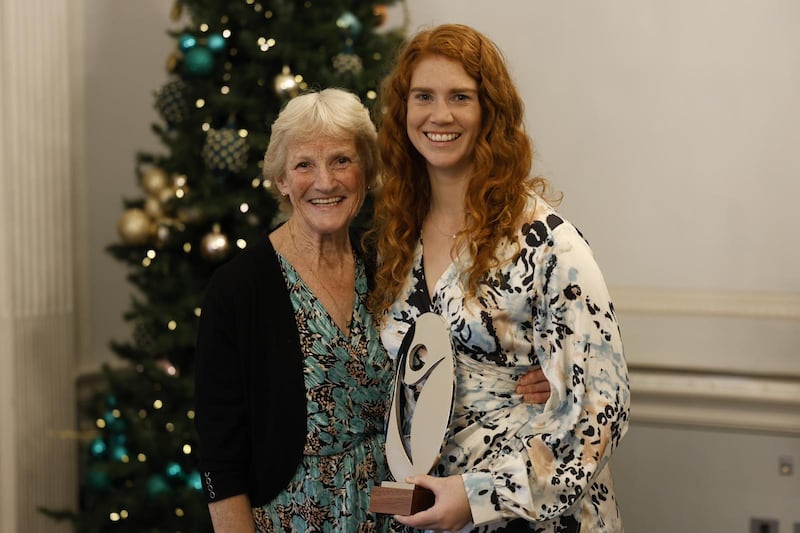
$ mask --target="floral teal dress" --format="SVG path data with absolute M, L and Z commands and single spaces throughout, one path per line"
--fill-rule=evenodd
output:
M 389 530 L 389 518 L 368 512 L 370 489 L 388 476 L 384 454 L 384 425 L 389 385 L 392 379 L 391 365 L 366 306 L 367 284 L 363 263 L 356 260 L 356 297 L 348 336 L 343 333 L 292 266 L 278 255 L 295 312 L 303 354 L 308 417 L 306 442 L 303 459 L 287 488 L 265 506 L 253 510 L 256 527 L 263 532 L 372 532 Z

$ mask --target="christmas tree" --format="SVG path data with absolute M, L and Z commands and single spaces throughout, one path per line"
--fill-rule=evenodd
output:
M 162 120 L 152 126 L 164 148 L 163 154 L 138 153 L 135 174 L 143 192 L 140 198 L 126 199 L 117 227 L 121 241 L 108 247 L 109 253 L 129 266 L 128 280 L 137 289 L 125 318 L 132 326 L 132 339 L 110 343 L 115 354 L 129 364 L 104 367 L 103 386 L 82 406 L 92 433 L 82 451 L 81 507 L 76 513 L 45 511 L 54 516 L 74 520 L 77 531 L 201 532 L 212 531 L 194 455 L 196 445 L 193 417 L 193 364 L 196 327 L 205 287 L 213 270 L 249 244 L 265 237 L 278 207 L 260 170 L 271 124 L 286 101 L 305 89 L 340 87 L 351 89 L 372 109 L 380 80 L 403 34 L 402 27 L 390 31 L 386 19 L 393 1 L 379 3 L 354 0 L 178 0 L 174 6 L 169 34 L 175 38 L 175 49 L 168 52 L 166 83 L 155 91 L 154 104 Z

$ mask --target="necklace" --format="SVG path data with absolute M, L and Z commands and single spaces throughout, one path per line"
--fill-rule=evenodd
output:
M 436 232 L 445 237 L 451 240 L 455 240 L 459 232 L 463 231 L 463 226 L 455 231 L 453 232 L 446 232 L 441 229 L 437 224 L 435 224 L 429 215 L 427 219 L 430 225 Z

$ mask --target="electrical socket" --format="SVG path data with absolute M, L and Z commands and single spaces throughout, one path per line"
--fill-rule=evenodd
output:
M 789 456 L 780 456 L 779 459 L 779 474 L 782 476 L 789 476 L 793 475 L 794 471 L 794 464 L 793 457 Z
M 778 533 L 779 529 L 779 524 L 777 520 L 760 518 L 751 518 L 750 523 L 750 533 Z

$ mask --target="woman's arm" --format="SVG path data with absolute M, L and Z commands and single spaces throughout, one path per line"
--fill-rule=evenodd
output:
M 549 520 L 567 513 L 586 495 L 627 430 L 629 409 L 629 381 L 618 324 L 604 279 L 590 249 L 574 228 L 565 224 L 554 232 L 552 243 L 537 255 L 538 276 L 534 288 L 533 323 L 537 357 L 550 385 L 551 397 L 542 413 L 527 421 L 515 437 L 521 439 L 524 448 L 511 453 L 497 447 L 488 470 L 462 473 L 475 525 L 502 518 L 523 517 L 529 520 Z
M 519 431 L 505 437 L 509 445 L 497 446 L 488 465 L 444 480 L 461 487 L 452 498 L 438 498 L 433 508 L 409 517 L 397 519 L 404 524 L 445 530 L 456 520 L 464 519 L 464 502 L 468 502 L 470 519 L 475 525 L 521 517 L 534 521 L 549 520 L 573 511 L 577 502 L 586 496 L 627 429 L 629 405 L 629 383 L 618 325 L 605 283 L 588 247 L 576 233 L 561 234 L 552 249 L 544 250 L 537 266 L 540 276 L 535 288 L 533 313 L 537 356 L 549 384 L 551 397 L 541 415 L 523 421 Z M 422 478 L 416 481 L 437 490 L 438 482 Z M 519 440 L 516 447 L 511 439 Z
M 255 527 L 249 500 L 246 495 L 242 494 L 211 503 L 208 506 L 215 533 L 255 533 Z

